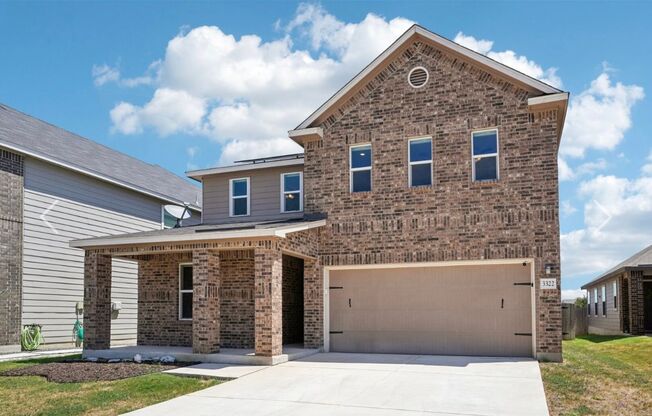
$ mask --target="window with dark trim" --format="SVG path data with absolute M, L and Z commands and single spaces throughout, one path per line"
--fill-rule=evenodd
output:
M 591 314 L 591 295 L 590 290 L 587 290 L 587 306 L 588 304 L 587 311 L 589 317 Z
M 607 315 L 607 308 L 606 303 L 607 305 L 606 298 L 606 285 L 603 285 L 601 289 L 601 293 L 602 297 L 601 296 L 602 306 L 602 315 L 605 316 Z
M 596 288 L 594 288 L 594 316 L 598 317 L 598 289 Z
M 191 264 L 180 264 L 179 269 L 179 320 L 192 320 L 193 300 L 193 268 Z
M 618 304 L 617 291 L 618 282 L 616 279 L 613 283 L 613 301 L 614 309 L 616 309 L 618 308 Z

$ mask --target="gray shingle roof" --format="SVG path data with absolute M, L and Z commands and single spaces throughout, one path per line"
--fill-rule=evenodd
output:
M 146 193 L 167 201 L 178 203 L 187 202 L 198 208 L 201 204 L 201 190 L 186 180 L 157 165 L 152 165 L 65 130 L 1 104 L 0 105 L 0 145 L 27 155 L 61 165 L 135 190 L 139 192 Z
M 621 271 L 626 268 L 647 267 L 652 267 L 652 245 L 650 245 L 615 266 L 602 274 L 598 277 L 590 282 L 582 286 L 583 289 L 611 276 Z

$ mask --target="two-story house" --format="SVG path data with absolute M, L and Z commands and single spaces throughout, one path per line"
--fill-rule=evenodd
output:
M 198 226 L 76 241 L 71 244 L 86 249 L 86 354 L 109 348 L 109 305 L 112 257 L 139 261 L 138 345 L 179 346 L 208 360 L 219 355 L 220 348 L 253 348 L 256 355 L 275 363 L 282 359 L 283 345 L 302 343 L 303 347 L 328 351 L 537 357 L 552 360 L 561 360 L 561 324 L 557 154 L 567 105 L 568 94 L 415 25 L 288 135 L 304 148 L 304 154 L 245 161 L 228 166 L 187 173 L 203 184 L 203 224 Z

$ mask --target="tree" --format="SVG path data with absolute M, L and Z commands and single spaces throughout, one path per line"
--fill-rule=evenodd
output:
M 580 308 L 587 306 L 587 301 L 586 297 L 577 297 L 575 301 L 575 305 Z

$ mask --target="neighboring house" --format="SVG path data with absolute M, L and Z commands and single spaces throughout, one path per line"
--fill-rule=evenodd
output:
M 587 292 L 588 331 L 593 334 L 608 335 L 619 335 L 623 334 L 640 335 L 647 333 L 652 333 L 652 244 L 601 275 L 592 281 L 582 286 Z
M 567 106 L 568 94 L 467 49 L 415 25 L 288 135 L 304 148 L 305 154 L 246 161 L 229 166 L 190 172 L 188 176 L 203 181 L 203 225 L 176 229 L 73 241 L 71 245 L 86 249 L 86 353 L 93 354 L 110 346 L 111 323 L 106 317 L 110 305 L 111 259 L 137 259 L 140 263 L 138 345 L 185 346 L 200 354 L 218 353 L 221 348 L 255 348 L 255 354 L 276 362 L 286 344 L 303 343 L 304 348 L 348 352 L 442 354 L 532 357 L 561 360 L 561 315 L 557 155 Z
M 76 135 L 0 104 L 0 312 L 0 351 L 20 350 L 19 336 L 23 324 L 41 324 L 46 348 L 74 346 L 73 328 L 76 318 L 76 305 L 83 302 L 84 251 L 69 247 L 69 240 L 111 234 L 121 234 L 162 228 L 164 220 L 162 205 L 190 203 L 194 212 L 194 222 L 199 222 L 200 190 L 189 182 L 156 165 L 151 165 Z M 111 301 L 121 303 L 122 310 L 113 312 L 111 337 L 113 344 L 134 343 L 136 338 L 137 264 L 115 258 Z

